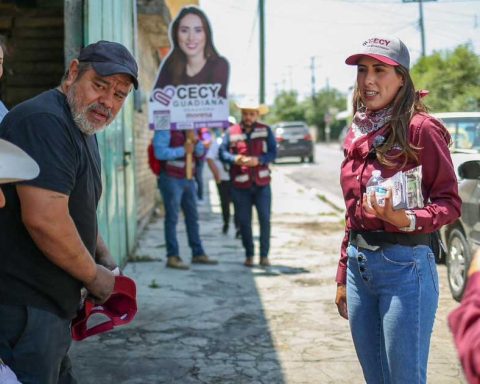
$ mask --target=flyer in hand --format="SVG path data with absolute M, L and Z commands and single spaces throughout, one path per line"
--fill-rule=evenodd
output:
M 391 188 L 392 192 L 392 201 L 394 210 L 405 209 L 423 208 L 424 204 L 423 196 L 421 188 L 422 182 L 422 166 L 417 167 L 404 172 L 400 171 L 390 178 L 386 179 L 382 184 L 385 188 Z

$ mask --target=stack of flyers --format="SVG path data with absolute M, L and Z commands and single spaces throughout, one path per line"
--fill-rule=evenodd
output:
M 405 209 L 424 208 L 424 203 L 423 196 L 421 187 L 422 183 L 422 166 L 418 166 L 405 172 L 401 171 L 391 177 L 386 179 L 381 185 L 392 190 L 392 202 L 394 210 Z

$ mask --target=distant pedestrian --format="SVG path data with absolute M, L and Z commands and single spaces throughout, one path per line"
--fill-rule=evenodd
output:
M 342 164 L 340 179 L 346 206 L 346 227 L 336 279 L 337 285 L 336 305 L 341 316 L 349 320 L 353 340 L 366 383 L 425 383 L 430 342 L 439 295 L 437 271 L 432 247 L 434 243 L 431 233 L 459 218 L 461 202 L 458 194 L 456 178 L 449 150 L 450 135 L 441 122 L 429 115 L 414 87 L 409 71 L 410 62 L 408 49 L 397 37 L 375 35 L 362 43 L 356 53 L 345 60 L 348 65 L 357 65 L 357 78 L 353 104 L 354 110 L 353 122 L 345 140 L 346 157 Z M 393 209 L 392 188 L 388 189 L 384 198 L 380 199 L 381 188 L 377 189 L 378 195 L 366 191 L 366 185 L 375 170 L 386 180 L 401 171 L 416 171 L 419 182 L 409 182 L 408 197 L 409 209 Z
M 205 153 L 203 143 L 196 138 L 196 143 L 188 141 L 186 131 L 157 130 L 154 135 L 153 142 L 155 157 L 161 161 L 161 171 L 158 177 L 158 186 L 162 196 L 163 204 L 165 209 L 164 232 L 166 244 L 167 260 L 166 267 L 184 270 L 190 269 L 188 265 L 184 263 L 181 257 L 177 236 L 177 226 L 180 210 L 182 209 L 184 216 L 188 240 L 192 255 L 192 263 L 201 264 L 217 264 L 217 260 L 208 257 L 204 250 L 200 236 L 197 205 L 195 180 L 187 178 L 186 169 L 187 165 L 186 156 L 191 153 L 196 159 Z M 193 172 L 195 172 L 195 161 L 193 161 Z
M 270 223 L 272 196 L 270 184 L 271 179 L 269 166 L 276 158 L 276 142 L 270 127 L 258 121 L 260 114 L 266 113 L 266 107 L 255 102 L 248 102 L 236 104 L 241 112 L 242 119 L 240 123 L 231 126 L 225 134 L 219 152 L 220 160 L 230 165 L 230 177 L 232 185 L 232 195 L 240 229 L 242 241 L 245 251 L 245 266 L 250 267 L 254 266 L 254 246 L 252 228 L 252 209 L 254 205 L 257 212 L 260 228 L 260 266 L 269 266 L 270 232 Z
M 228 233 L 231 214 L 230 213 L 230 206 L 232 202 L 231 193 L 231 188 L 230 176 L 225 164 L 222 163 L 219 158 L 219 148 L 223 139 L 223 133 L 219 129 L 217 132 L 217 137 L 213 139 L 207 154 L 207 162 L 211 171 L 217 186 L 217 190 L 220 201 L 223 222 L 222 231 L 223 235 Z M 235 213 L 233 214 L 236 234 L 239 233 L 238 219 Z
M 96 208 L 102 191 L 100 154 L 95 134 L 111 123 L 119 112 L 133 87 L 138 86 L 136 61 L 122 44 L 100 40 L 82 49 L 77 59 L 71 61 L 60 85 L 18 105 L 7 114 L 0 125 L 0 137 L 12 142 L 20 147 L 38 163 L 41 171 L 35 179 L 4 187 L 7 204 L 0 212 L 0 357 L 16 374 L 22 383 L 58 384 L 76 383 L 68 354 L 71 341 L 70 322 L 76 315 L 81 299 L 81 288 L 85 287 L 94 301 L 101 304 L 108 299 L 114 287 L 114 272 L 117 266 L 98 231 Z

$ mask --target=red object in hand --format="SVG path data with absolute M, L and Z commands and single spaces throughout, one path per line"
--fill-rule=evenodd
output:
M 77 317 L 72 320 L 71 327 L 71 335 L 74 340 L 79 341 L 91 336 L 111 330 L 116 326 L 130 323 L 135 316 L 137 311 L 136 290 L 136 286 L 134 281 L 126 276 L 115 276 L 115 283 L 113 293 L 106 302 L 101 305 L 97 305 L 89 300 L 85 300 L 84 307 L 78 312 Z M 89 318 L 97 313 L 105 316 L 109 319 L 88 329 L 87 323 Z

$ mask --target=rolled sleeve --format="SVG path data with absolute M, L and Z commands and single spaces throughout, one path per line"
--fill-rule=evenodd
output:
M 259 160 L 260 164 L 264 165 L 270 163 L 271 163 L 275 160 L 277 151 L 275 138 L 270 128 L 268 129 L 267 144 L 267 152 L 261 156 L 260 156 Z
M 235 155 L 231 154 L 229 151 L 230 141 L 230 137 L 228 132 L 225 134 L 221 144 L 219 148 L 219 157 L 222 162 L 229 164 L 234 164 L 235 162 Z
M 154 132 L 153 144 L 155 157 L 159 160 L 171 160 L 185 156 L 185 151 L 184 147 L 178 147 L 174 148 L 170 147 L 170 141 L 171 135 L 169 130 L 159 130 Z
M 79 160 L 74 140 L 69 134 L 64 121 L 49 113 L 37 113 L 28 116 L 18 122 L 8 121 L 5 124 L 5 133 L 2 137 L 20 147 L 36 161 L 40 169 L 40 173 L 35 179 L 18 182 L 20 183 L 58 192 L 69 196 L 75 185 L 77 172 L 79 164 Z
M 424 196 L 429 196 L 430 202 L 423 208 L 419 208 L 413 209 L 416 219 L 416 231 L 427 232 L 432 232 L 444 225 L 454 221 L 461 215 L 461 200 L 458 194 L 458 185 L 449 149 L 448 150 L 449 135 L 445 128 L 436 119 L 428 118 L 423 121 L 422 126 L 417 129 L 415 133 L 418 138 L 413 141 L 419 148 L 420 164 L 422 164 L 422 184 Z M 441 172 L 438 171 L 438 167 L 441 163 Z

